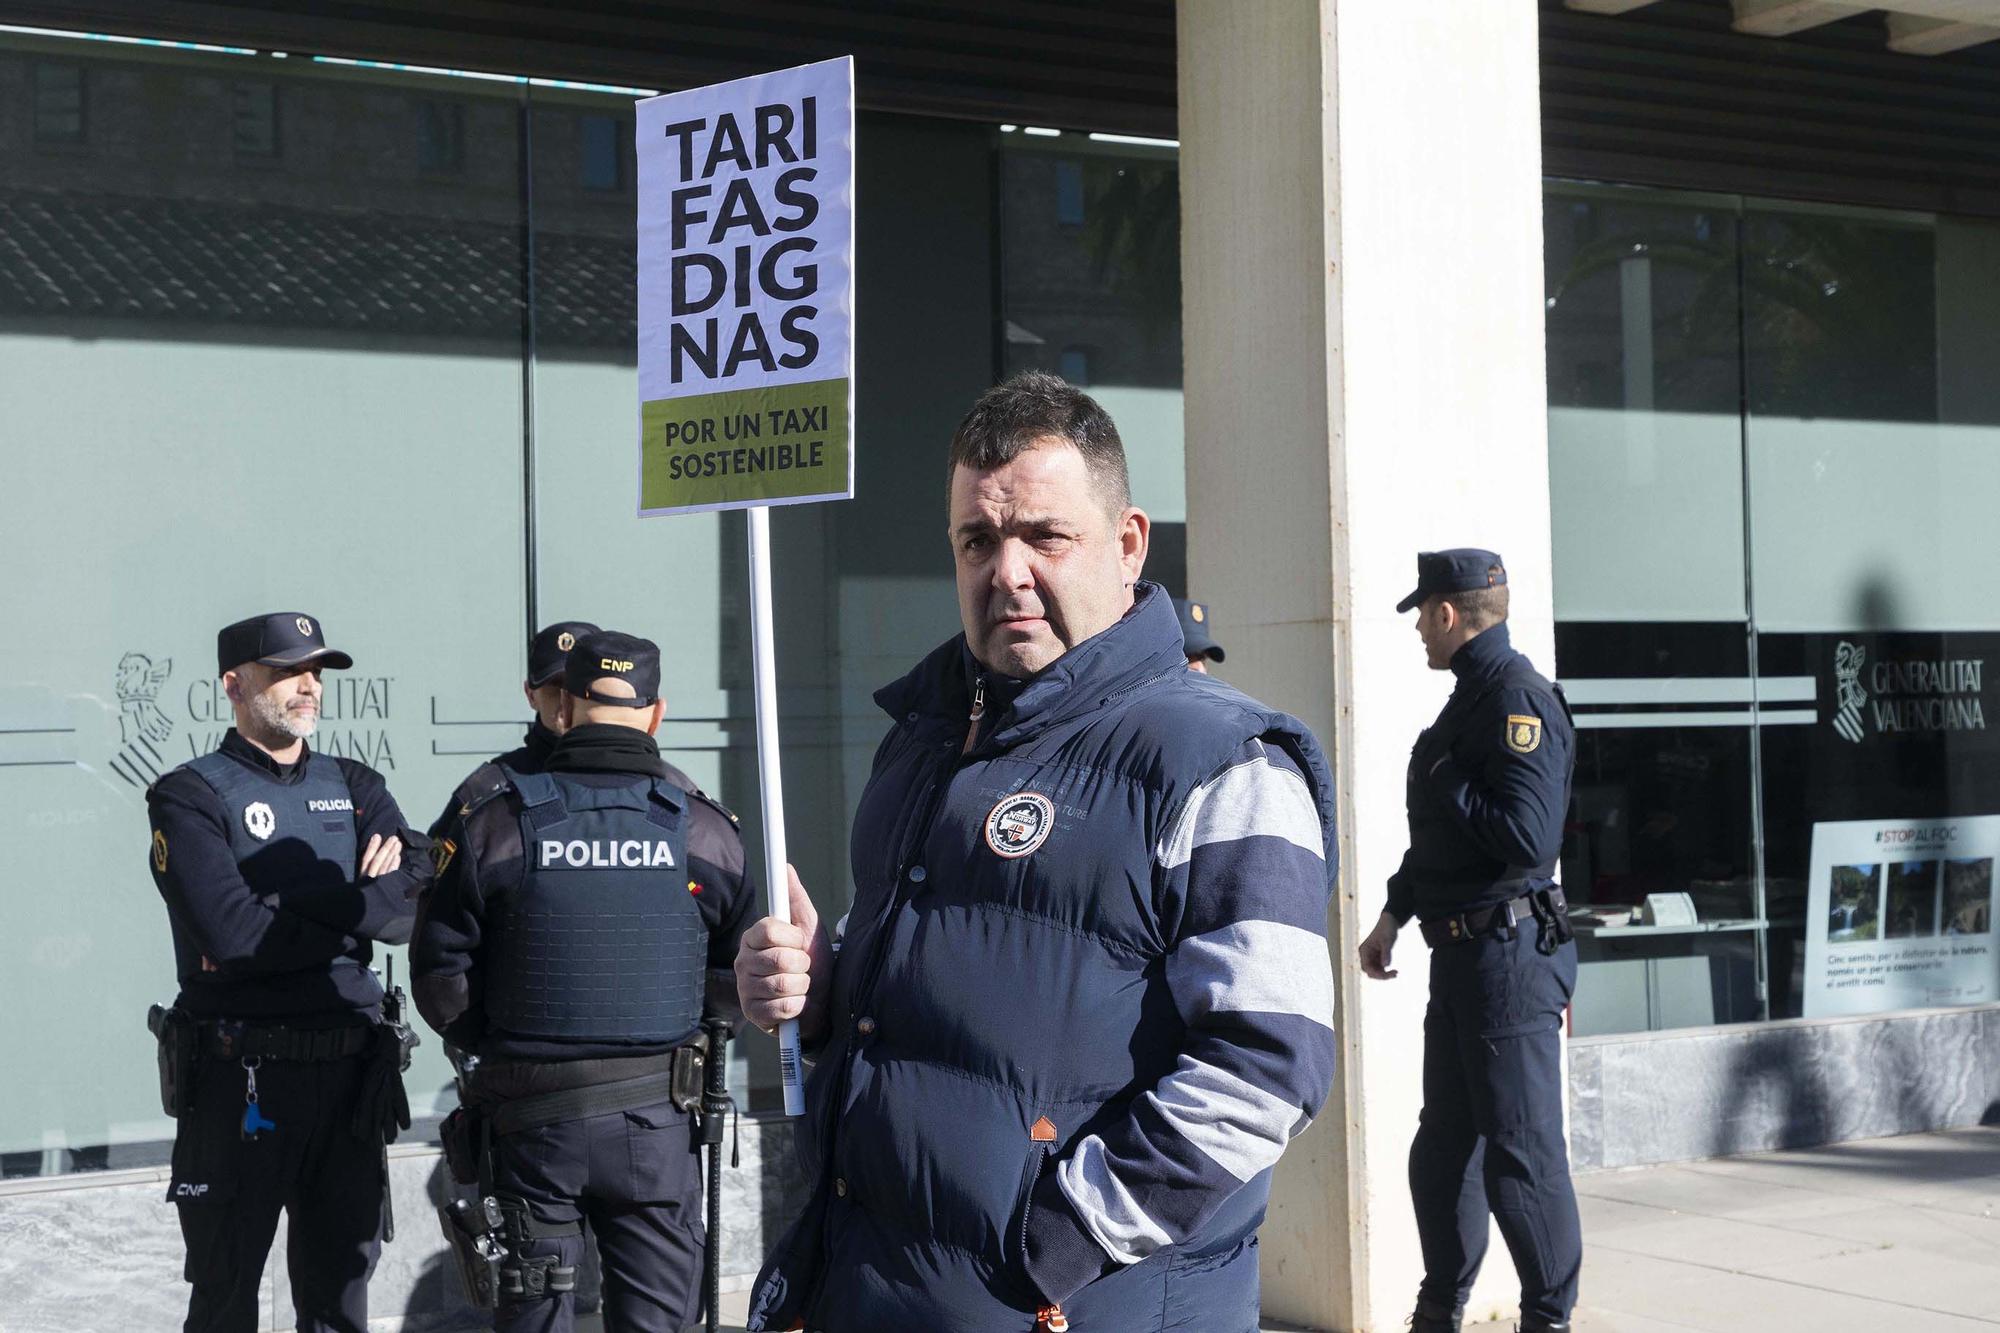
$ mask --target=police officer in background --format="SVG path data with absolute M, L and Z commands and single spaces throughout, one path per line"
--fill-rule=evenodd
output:
M 755 897 L 734 817 L 662 761 L 654 737 L 661 720 L 658 648 L 644 639 L 603 631 L 581 635 L 567 657 L 562 733 L 537 774 L 502 766 L 503 784 L 453 818 L 437 884 L 423 906 L 411 951 L 418 1009 L 449 1044 L 478 1057 L 461 1078 L 461 1097 L 481 1128 L 480 1192 L 498 1200 L 504 1246 L 497 1328 L 545 1333 L 573 1328 L 575 1277 L 587 1218 L 601 1259 L 606 1327 L 615 1333 L 680 1329 L 699 1318 L 704 1232 L 692 1110 L 701 1094 L 700 1038 L 707 993 L 733 1000 L 731 962 Z
M 384 1144 L 410 1123 L 400 1075 L 414 1037 L 385 1022 L 385 991 L 370 968 L 371 941 L 404 942 L 430 864 L 378 773 L 358 761 L 313 752 L 307 744 L 319 718 L 322 669 L 351 667 L 349 655 L 327 648 L 316 618 L 287 611 L 237 622 L 218 634 L 218 668 L 236 720 L 217 750 L 176 767 L 149 790 L 152 871 L 168 910 L 180 985 L 178 1000 L 149 1019 L 162 1044 L 163 1097 L 178 1120 L 168 1196 L 178 1207 L 192 1292 L 185 1330 L 248 1332 L 262 1326 L 258 1287 L 281 1210 L 289 1215 L 288 1265 L 299 1330 L 359 1333 L 367 1327 L 366 1286 L 378 1255 L 386 1205 Z
M 1417 587 L 1396 609 L 1418 609 L 1417 626 L 1431 669 L 1452 671 L 1456 687 L 1440 716 L 1416 741 L 1406 781 L 1411 846 L 1388 886 L 1387 906 L 1358 953 L 1366 976 L 1387 980 L 1397 931 L 1414 914 L 1431 949 L 1430 1002 L 1424 1020 L 1423 1110 L 1411 1152 L 1410 1181 L 1425 1267 L 1412 1333 L 1455 1333 L 1487 1245 L 1489 1211 L 1496 1218 L 1520 1276 L 1523 1333 L 1565 1330 L 1577 1293 L 1582 1237 L 1563 1136 L 1560 1029 L 1578 969 L 1561 892 L 1554 884 L 1574 758 L 1574 731 L 1561 692 L 1509 643 L 1507 574 L 1499 555 L 1479 549 L 1420 553 Z
M 528 673 L 521 688 L 534 713 L 522 745 L 479 766 L 461 783 L 429 831 L 440 859 L 456 849 L 444 839 L 450 824 L 461 808 L 483 798 L 501 782 L 500 768 L 522 773 L 540 772 L 562 729 L 565 693 L 562 680 L 568 653 L 582 636 L 598 632 L 597 625 L 580 621 L 564 621 L 547 626 L 532 637 L 528 649 Z
M 1224 650 L 1210 635 L 1210 609 L 1206 604 L 1183 598 L 1174 598 L 1173 603 L 1180 625 L 1183 637 L 1188 669 L 1203 674 L 1208 674 L 1208 661 L 1220 663 L 1225 660 Z

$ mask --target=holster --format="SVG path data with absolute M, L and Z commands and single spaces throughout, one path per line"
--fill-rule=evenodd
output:
M 582 1222 L 547 1224 L 537 1221 L 528 1202 L 520 1197 L 498 1194 L 491 1200 L 501 1217 L 505 1256 L 499 1268 L 499 1299 L 510 1305 L 551 1298 L 576 1290 L 577 1266 L 560 1264 L 554 1256 L 523 1256 L 521 1252 L 531 1240 L 582 1235 Z
M 457 1199 L 437 1209 L 443 1234 L 455 1262 L 466 1298 L 476 1308 L 491 1310 L 498 1308 L 501 1286 L 501 1268 L 508 1255 L 497 1234 L 502 1224 L 502 1216 L 497 1201 L 489 1196 L 475 1200 Z
M 480 1182 L 486 1132 L 483 1117 L 477 1108 L 460 1105 L 447 1115 L 439 1127 L 444 1159 L 452 1178 L 460 1184 L 475 1184 Z
M 200 1033 L 196 1020 L 177 1008 L 154 1005 L 148 1009 L 147 1026 L 156 1039 L 161 1098 L 164 1114 L 176 1119 L 193 1106 L 199 1057 Z
M 684 1113 L 697 1113 L 701 1110 L 706 1079 L 705 1070 L 707 1038 L 702 1035 L 675 1049 L 671 1056 L 671 1104 Z
M 1545 955 L 1551 955 L 1573 937 L 1573 931 L 1568 921 L 1566 900 L 1559 889 L 1551 888 L 1537 891 L 1531 895 L 1533 915 L 1538 925 L 1537 942 L 1538 951 Z

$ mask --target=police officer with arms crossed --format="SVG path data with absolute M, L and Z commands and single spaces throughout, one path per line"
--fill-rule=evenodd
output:
M 564 673 L 567 656 L 579 638 L 598 631 L 597 625 L 580 621 L 564 621 L 547 626 L 534 635 L 528 646 L 528 673 L 521 688 L 534 713 L 522 745 L 477 767 L 459 786 L 429 831 L 438 859 L 446 859 L 457 849 L 448 839 L 450 823 L 462 809 L 490 794 L 503 780 L 501 768 L 520 773 L 541 772 L 564 724 Z
M 1455 1333 L 1487 1245 L 1489 1211 L 1497 1220 L 1521 1280 L 1523 1333 L 1567 1329 L 1581 1265 L 1580 1225 L 1563 1136 L 1560 1028 L 1578 970 L 1561 891 L 1554 885 L 1574 757 L 1574 730 L 1559 690 L 1509 643 L 1507 574 L 1498 554 L 1460 548 L 1418 555 L 1418 586 L 1397 608 L 1415 609 L 1430 668 L 1454 673 L 1456 686 L 1440 716 L 1415 742 L 1407 778 L 1410 849 L 1389 884 L 1386 909 L 1358 952 L 1366 976 L 1387 980 L 1397 931 L 1414 914 L 1431 949 L 1430 998 L 1424 1023 L 1423 1107 L 1410 1158 L 1410 1182 L 1425 1266 L 1412 1333 Z
M 290 611 L 239 621 L 218 633 L 218 669 L 236 721 L 218 749 L 165 774 L 148 793 L 154 877 L 168 909 L 181 988 L 174 1006 L 149 1018 L 162 1046 L 163 1096 L 178 1120 L 168 1197 L 179 1206 L 191 1295 L 186 1331 L 248 1331 L 262 1326 L 256 1295 L 281 1210 L 289 1215 L 288 1261 L 299 1330 L 359 1333 L 367 1326 L 366 1292 L 386 1215 L 384 1143 L 410 1124 L 400 1076 L 415 1038 L 386 1022 L 384 989 L 370 970 L 371 941 L 404 942 L 429 863 L 378 773 L 357 761 L 313 752 L 306 743 L 319 719 L 322 669 L 351 667 L 349 655 L 327 648 L 317 619 Z
M 648 640 L 604 631 L 581 634 L 567 657 L 562 725 L 540 773 L 502 767 L 504 782 L 453 818 L 436 885 L 423 905 L 412 950 L 416 1004 L 449 1045 L 479 1057 L 460 1083 L 474 1130 L 447 1132 L 456 1172 L 474 1175 L 500 1212 L 499 1329 L 547 1332 L 573 1328 L 575 1277 L 587 1218 L 602 1262 L 606 1327 L 614 1333 L 679 1330 L 699 1318 L 704 1235 L 696 1144 L 689 1111 L 701 1099 L 700 1045 L 706 993 L 730 998 L 730 963 L 754 898 L 734 817 L 663 762 L 654 737 L 661 720 L 658 648 Z

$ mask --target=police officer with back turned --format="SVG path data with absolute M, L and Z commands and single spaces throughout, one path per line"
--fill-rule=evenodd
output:
M 400 1076 L 415 1040 L 370 968 L 371 942 L 398 943 L 408 939 L 413 897 L 426 880 L 430 864 L 378 773 L 355 760 L 314 752 L 306 743 L 319 720 L 322 670 L 351 667 L 349 655 L 327 648 L 317 619 L 287 611 L 240 621 L 218 633 L 218 667 L 236 722 L 217 750 L 175 768 L 149 790 L 152 871 L 168 910 L 181 989 L 174 1006 L 148 1016 L 160 1043 L 163 1101 L 178 1120 L 168 1198 L 178 1206 L 192 1291 L 185 1330 L 245 1333 L 260 1327 L 259 1282 L 281 1211 L 289 1216 L 288 1261 L 299 1330 L 359 1333 L 367 1327 L 366 1285 L 376 1261 L 386 1215 L 384 1143 L 410 1124 Z
M 412 952 L 417 1007 L 450 1045 L 477 1057 L 461 1064 L 461 1108 L 444 1131 L 454 1173 L 494 1204 L 488 1217 L 448 1209 L 448 1231 L 475 1296 L 490 1281 L 499 1329 L 562 1333 L 573 1327 L 575 1281 L 587 1218 L 602 1262 L 606 1327 L 614 1333 L 680 1330 L 699 1317 L 704 1234 L 693 1109 L 702 1097 L 705 992 L 729 993 L 735 948 L 754 898 L 733 819 L 663 762 L 653 737 L 661 720 L 659 649 L 646 640 L 610 631 L 580 635 L 566 661 L 564 727 L 539 773 L 501 768 L 502 784 L 453 818 L 436 885 L 421 911 Z
M 1554 884 L 1574 758 L 1574 731 L 1561 692 L 1509 643 L 1507 574 L 1498 554 L 1460 548 L 1418 555 L 1418 586 L 1396 609 L 1418 609 L 1417 625 L 1431 669 L 1452 671 L 1456 686 L 1441 715 L 1415 742 L 1407 778 L 1410 849 L 1389 884 L 1386 909 L 1360 949 L 1361 968 L 1370 978 L 1388 979 L 1396 932 L 1414 914 L 1431 949 L 1430 1001 L 1424 1021 L 1423 1107 L 1409 1162 L 1410 1181 L 1425 1267 L 1412 1333 L 1455 1333 L 1487 1245 L 1489 1210 L 1498 1223 L 1520 1276 L 1523 1333 L 1565 1330 L 1576 1297 L 1581 1255 L 1580 1225 L 1563 1136 L 1559 1032 L 1578 969 L 1561 892 Z
M 562 621 L 545 627 L 533 636 L 528 646 L 528 672 L 521 688 L 535 714 L 521 745 L 480 765 L 462 782 L 429 830 L 439 860 L 449 857 L 457 848 L 448 840 L 451 821 L 464 809 L 494 791 L 504 780 L 501 769 L 527 773 L 541 771 L 562 729 L 565 697 L 563 678 L 568 653 L 581 637 L 598 631 L 597 625 L 580 621 Z

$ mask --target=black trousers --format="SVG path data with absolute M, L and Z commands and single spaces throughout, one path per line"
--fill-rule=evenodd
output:
M 1409 1176 L 1426 1273 L 1419 1294 L 1430 1304 L 1455 1308 L 1464 1304 L 1487 1250 L 1489 1213 L 1497 1221 L 1521 1281 L 1523 1323 L 1564 1323 L 1576 1301 L 1581 1259 L 1580 1224 L 1563 1135 L 1560 1025 L 1577 977 L 1576 945 L 1566 941 L 1552 955 L 1539 952 L 1536 925 L 1531 919 L 1502 934 L 1435 948 L 1431 958 L 1431 995 L 1424 1024 L 1423 1107 L 1409 1162 Z
M 665 1104 L 584 1118 L 495 1138 L 493 1149 L 493 1194 L 523 1199 L 537 1223 L 559 1225 L 583 1219 L 596 1240 L 603 1280 L 603 1318 L 607 1333 L 676 1333 L 702 1318 L 704 1231 L 699 1157 L 688 1115 Z M 503 1333 L 569 1333 L 574 1324 L 574 1294 L 566 1293 L 501 1304 L 495 1327 Z M 560 1266 L 578 1266 L 585 1252 L 583 1235 L 525 1240 L 516 1251 L 526 1258 L 553 1257 Z
M 264 1060 L 256 1071 L 260 1118 L 274 1123 L 251 1140 L 243 1137 L 247 1072 L 238 1064 L 208 1058 L 198 1074 L 195 1105 L 178 1120 L 168 1199 L 177 1205 L 186 1248 L 185 1278 L 192 1286 L 185 1333 L 254 1333 L 263 1323 L 257 1300 L 261 1276 L 282 1212 L 288 1220 L 288 1266 L 299 1333 L 366 1333 L 367 1284 L 379 1254 L 384 1196 L 380 1140 L 358 1137 L 350 1126 L 367 1056 L 313 1063 Z

